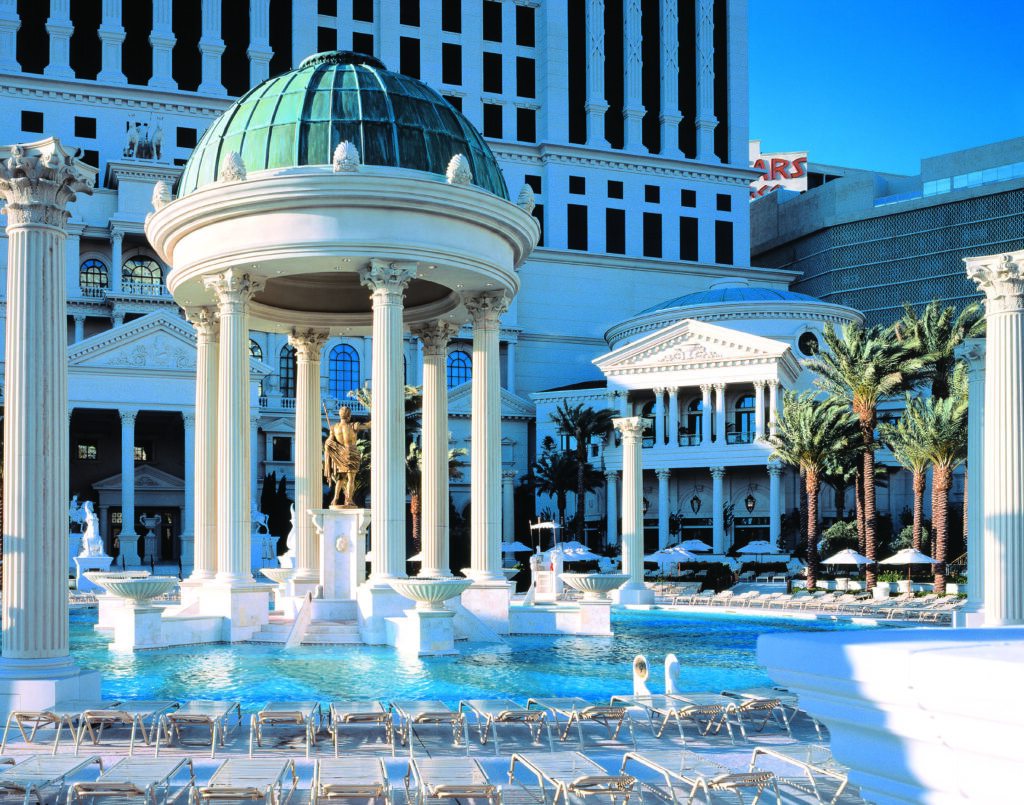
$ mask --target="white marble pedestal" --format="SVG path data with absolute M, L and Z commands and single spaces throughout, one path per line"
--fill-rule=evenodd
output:
M 618 589 L 610 593 L 612 602 L 622 605 L 652 605 L 654 602 L 654 592 L 641 583 L 630 581 Z
M 512 586 L 506 579 L 498 581 L 474 581 L 473 585 L 461 595 L 461 604 L 489 628 L 499 635 L 509 635 L 509 614 Z
M 133 651 L 137 649 L 164 647 L 162 616 L 163 609 L 150 603 L 136 604 L 122 599 L 122 605 L 114 615 L 113 639 L 112 648 L 118 651 Z
M 1017 693 L 1024 660 L 1024 626 L 981 629 L 916 629 L 763 636 L 758 640 L 758 659 L 774 681 L 800 694 L 800 706 L 827 725 L 831 734 L 831 749 L 837 761 L 850 767 L 850 782 L 860 786 L 863 798 L 878 805 L 982 803 L 1009 802 L 1020 789 L 1020 772 L 1024 767 L 1024 702 Z
M 73 561 L 76 568 L 76 587 L 79 592 L 92 592 L 103 589 L 87 578 L 84 573 L 90 571 L 108 571 L 112 561 L 112 557 L 103 555 L 101 556 L 76 556 Z
M 269 622 L 269 599 L 274 585 L 252 581 L 230 584 L 214 582 L 204 585 L 200 599 L 200 615 L 220 617 L 224 619 L 221 639 L 226 642 L 237 642 L 247 640 L 265 624 Z
M 394 591 L 390 586 L 383 582 L 379 584 L 367 582 L 360 586 L 356 592 L 359 616 L 359 632 L 364 643 L 372 645 L 386 645 L 388 641 L 387 622 L 389 618 L 399 617 L 414 606 L 413 602 Z
M 101 674 L 97 671 L 85 671 L 70 663 L 60 668 L 46 669 L 47 676 L 33 676 L 40 673 L 34 660 L 21 661 L 5 659 L 0 662 L 0 718 L 6 719 L 11 711 L 40 711 L 60 701 L 73 700 L 96 700 L 101 698 Z
M 431 656 L 457 654 L 454 643 L 454 624 L 455 612 L 448 610 L 427 610 L 409 609 L 403 617 L 393 617 L 386 620 L 388 643 L 395 646 L 400 652 L 414 654 L 418 656 Z
M 332 600 L 352 600 L 358 587 L 365 581 L 365 553 L 366 535 L 370 522 L 370 509 L 313 509 L 308 512 L 312 518 L 319 542 L 321 598 Z

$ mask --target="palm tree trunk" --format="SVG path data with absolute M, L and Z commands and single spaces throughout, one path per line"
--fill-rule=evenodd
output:
M 566 521 L 565 514 L 567 506 L 567 494 L 563 491 L 559 491 L 556 498 L 556 503 L 559 515 L 559 526 L 564 530 Z M 554 542 L 559 542 L 557 535 L 553 535 Z
M 819 528 L 818 499 L 820 488 L 820 481 L 816 472 L 812 470 L 806 473 L 806 480 L 805 491 L 807 498 L 807 590 L 814 591 L 817 581 L 819 559 L 818 552 Z
M 576 534 L 576 540 L 582 544 L 586 545 L 584 524 L 585 516 L 585 492 L 584 473 L 586 462 L 586 450 L 581 447 L 581 434 L 577 431 L 577 479 L 576 502 L 577 511 Z
M 808 537 L 808 498 L 806 482 L 806 471 L 801 467 L 800 474 L 800 530 L 799 539 L 801 544 L 806 544 Z
M 413 492 L 410 496 L 411 529 L 412 533 L 412 545 L 414 553 L 419 553 L 422 547 L 421 542 L 421 501 L 419 492 Z
M 873 422 L 865 429 L 861 429 L 867 446 L 864 452 L 864 476 L 863 480 L 864 498 L 863 514 L 864 520 L 864 541 L 865 547 L 864 554 L 869 560 L 866 573 L 866 586 L 869 590 L 873 589 L 877 580 L 876 549 L 876 517 L 875 482 L 874 475 L 875 467 L 873 451 L 870 446 L 873 438 Z
M 864 497 L 863 470 L 863 458 L 861 464 L 857 471 L 855 481 L 855 509 L 858 539 L 858 552 L 864 555 L 866 550 L 865 545 L 865 538 Z
M 962 533 L 964 546 L 966 550 L 968 531 L 968 472 L 966 462 L 964 465 L 964 493 L 963 497 L 962 526 Z M 2 499 L 0 499 L 0 512 L 2 512 Z M 1 548 L 3 543 L 0 543 Z
M 933 470 L 932 512 L 933 536 L 933 559 L 936 560 L 932 567 L 934 575 L 934 591 L 939 594 L 944 594 L 946 590 L 945 567 L 948 530 L 948 504 L 952 478 L 952 468 L 935 466 Z
M 926 473 L 922 472 L 914 472 L 913 477 L 914 508 L 913 513 L 913 546 L 914 550 L 921 551 L 921 543 L 923 523 L 923 501 L 926 488 Z

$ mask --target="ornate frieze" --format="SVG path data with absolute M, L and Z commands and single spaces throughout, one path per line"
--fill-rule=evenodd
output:
M 164 369 L 195 369 L 195 353 L 159 334 L 151 339 L 131 345 L 111 354 L 106 363 L 111 366 L 122 366 Z

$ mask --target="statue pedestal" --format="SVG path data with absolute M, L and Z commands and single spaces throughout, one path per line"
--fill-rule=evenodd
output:
M 133 651 L 140 648 L 156 648 L 165 646 L 162 625 L 162 609 L 149 602 L 137 604 L 125 601 L 115 615 L 113 648 L 119 651 Z
M 310 513 L 319 540 L 320 574 L 319 582 L 322 592 L 320 597 L 326 600 L 353 600 L 356 596 L 356 590 L 365 579 L 365 553 L 366 535 L 370 522 L 370 509 L 310 509 Z
M 88 592 L 103 591 L 100 587 L 87 578 L 84 573 L 88 571 L 108 571 L 112 561 L 112 557 L 104 555 L 98 556 L 75 556 L 73 560 L 76 570 L 76 586 L 79 592 Z

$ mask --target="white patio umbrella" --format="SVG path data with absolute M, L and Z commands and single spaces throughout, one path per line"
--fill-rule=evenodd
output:
M 596 561 L 600 559 L 600 556 L 584 548 L 585 549 L 569 549 L 563 551 L 564 561 Z
M 532 552 L 532 548 L 518 541 L 514 541 L 510 543 L 503 543 L 501 545 L 503 553 L 528 552 Z
M 423 555 L 422 551 L 411 556 L 407 557 L 407 561 L 414 562 L 423 562 Z
M 880 564 L 908 565 L 913 564 L 933 564 L 936 560 L 912 548 L 905 548 L 888 558 L 880 561 Z
M 668 563 L 674 561 L 681 561 L 678 554 L 672 552 L 671 549 L 665 548 L 667 549 L 661 549 L 651 554 L 644 556 L 644 561 L 649 562 Z
M 713 550 L 712 546 L 708 545 L 701 540 L 693 539 L 682 542 L 675 547 L 689 551 L 708 552 Z
M 771 542 L 764 540 L 753 541 L 742 547 L 736 550 L 737 553 L 748 554 L 773 554 L 778 552 L 775 547 Z
M 693 553 L 681 545 L 678 545 L 666 550 L 671 555 L 672 561 L 677 562 L 689 561 L 696 560 L 700 558 Z
M 845 549 L 822 561 L 823 564 L 861 565 L 864 564 L 869 564 L 871 560 L 856 551 L 852 549 Z

